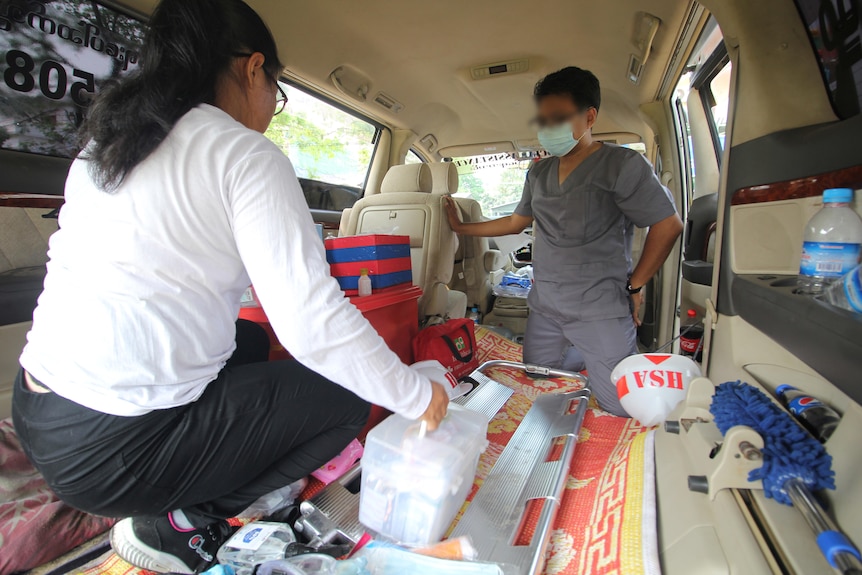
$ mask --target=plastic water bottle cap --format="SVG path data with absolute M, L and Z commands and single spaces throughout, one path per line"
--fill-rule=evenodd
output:
M 796 388 L 788 384 L 782 384 L 776 388 L 776 393 L 780 395 L 784 393 L 788 390 L 796 390 Z
M 360 271 L 360 275 L 362 276 L 366 276 L 370 273 L 369 272 L 367 268 L 361 268 Z
M 854 196 L 854 191 L 849 188 L 834 188 L 825 190 L 823 194 L 823 203 L 848 203 L 852 201 Z
M 693 309 L 689 309 L 687 312 L 687 316 L 690 318 L 692 318 L 696 317 L 697 314 L 695 310 Z

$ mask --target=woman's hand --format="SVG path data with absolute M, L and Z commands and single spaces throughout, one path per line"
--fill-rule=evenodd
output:
M 448 395 L 445 387 L 441 384 L 436 382 L 432 382 L 432 396 L 430 404 L 421 418 L 422 421 L 426 422 L 428 431 L 432 431 L 436 429 L 447 413 L 449 401 Z
M 456 233 L 460 233 L 460 229 L 462 225 L 459 215 L 459 210 L 455 202 L 451 196 L 446 196 L 444 200 L 447 216 L 451 229 Z

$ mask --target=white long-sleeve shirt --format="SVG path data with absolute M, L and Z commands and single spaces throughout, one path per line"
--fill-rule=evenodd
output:
M 115 193 L 100 191 L 91 179 L 86 160 L 74 160 L 67 179 L 59 230 L 50 238 L 48 272 L 20 365 L 61 396 L 98 411 L 127 417 L 195 402 L 235 350 L 235 324 L 243 291 L 252 283 L 282 344 L 304 365 L 371 402 L 413 419 L 423 414 L 431 399 L 430 381 L 404 365 L 348 299 L 330 275 L 325 253 L 290 161 L 271 141 L 240 124 L 218 108 L 203 104 L 182 117 L 158 149 L 131 172 Z

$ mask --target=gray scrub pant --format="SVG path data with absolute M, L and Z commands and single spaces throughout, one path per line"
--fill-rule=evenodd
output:
M 602 408 L 615 415 L 629 417 L 618 400 L 615 382 L 611 381 L 611 372 L 620 361 L 629 356 L 638 353 L 636 341 L 636 330 L 632 317 L 586 321 L 566 321 L 531 310 L 524 339 L 524 363 L 574 371 L 587 369 L 593 394 Z

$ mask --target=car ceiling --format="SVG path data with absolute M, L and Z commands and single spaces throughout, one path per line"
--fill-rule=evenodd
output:
M 601 2 L 578 0 L 548 0 L 532 3 L 510 0 L 439 0 L 432 2 L 377 0 L 324 0 L 302 1 L 248 0 L 272 29 L 289 74 L 395 128 L 411 129 L 418 137 L 433 133 L 441 147 L 500 141 L 531 141 L 536 136 L 527 124 L 534 112 L 531 97 L 534 84 L 545 74 L 571 64 L 594 71 L 602 83 L 603 101 L 595 132 L 633 132 L 647 139 L 652 132 L 638 111 L 639 105 L 654 100 L 688 7 L 688 0 L 605 0 Z M 626 77 L 630 54 L 636 51 L 633 39 L 636 19 L 641 12 L 649 12 L 662 20 L 639 85 L 632 84 Z M 339 93 L 328 76 L 341 65 L 360 71 L 370 81 L 368 99 L 363 105 Z M 529 71 L 473 81 L 470 67 L 529 57 Z M 405 106 L 397 115 L 373 102 L 373 96 L 382 91 Z M 142 13 L 149 14 L 157 2 L 153 0 L 123 0 L 123 4 Z

